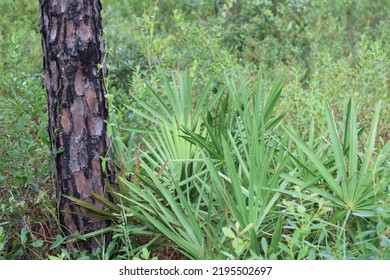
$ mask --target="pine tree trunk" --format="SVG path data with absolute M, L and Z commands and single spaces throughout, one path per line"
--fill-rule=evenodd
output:
M 55 175 L 59 205 L 60 222 L 67 235 L 74 232 L 87 233 L 106 226 L 106 222 L 92 220 L 83 216 L 71 214 L 70 212 L 87 212 L 67 199 L 63 195 L 72 196 L 101 207 L 91 196 L 91 192 L 103 194 L 105 182 L 114 184 L 114 172 L 105 120 L 109 117 L 104 96 L 106 92 L 102 64 L 104 64 L 104 48 L 101 23 L 101 4 L 99 0 L 40 0 L 42 44 L 45 73 L 49 120 L 49 133 L 55 166 Z M 85 249 L 90 249 L 94 245 L 90 243 L 85 243 L 81 246 Z M 104 167 L 105 173 L 102 169 L 102 158 L 109 158 Z

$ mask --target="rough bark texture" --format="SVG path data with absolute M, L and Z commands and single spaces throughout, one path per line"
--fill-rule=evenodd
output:
M 46 81 L 49 121 L 49 132 L 55 166 L 55 175 L 57 187 L 57 195 L 59 199 L 60 221 L 66 233 L 72 233 L 77 230 L 81 233 L 87 233 L 106 226 L 105 222 L 99 222 L 77 215 L 71 214 L 70 211 L 79 212 L 86 211 L 62 196 L 69 195 L 99 206 L 89 193 L 93 192 L 103 194 L 105 182 L 114 183 L 112 160 L 107 161 L 105 174 L 102 169 L 102 157 L 111 159 L 110 144 L 106 131 L 106 121 L 108 114 L 104 96 L 106 92 L 102 67 L 104 50 L 101 22 L 101 4 L 99 0 L 40 0 L 42 44 Z M 92 245 L 84 244 L 84 248 Z

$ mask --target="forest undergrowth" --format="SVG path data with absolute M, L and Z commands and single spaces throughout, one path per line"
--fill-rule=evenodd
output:
M 387 0 L 371 1 L 330 0 L 326 1 L 290 0 L 276 1 L 188 0 L 130 1 L 122 0 L 102 1 L 108 75 L 106 79 L 110 117 L 108 127 L 113 146 L 117 177 L 116 186 L 108 186 L 112 201 L 99 197 L 106 208 L 99 217 L 111 220 L 111 226 L 98 232 L 64 236 L 59 226 L 49 140 L 47 130 L 47 107 L 43 73 L 38 0 L 2 0 L 0 7 L 0 259 L 357 259 L 390 259 L 390 114 L 390 59 L 390 6 Z M 78 250 L 76 240 L 102 236 L 104 243 L 92 253 Z M 89 208 L 82 201 L 73 201 Z

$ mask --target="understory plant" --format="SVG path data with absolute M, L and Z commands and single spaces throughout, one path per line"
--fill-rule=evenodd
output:
M 280 179 L 279 174 L 284 167 L 287 153 L 279 148 L 273 134 L 283 116 L 274 116 L 272 112 L 281 93 L 281 82 L 276 82 L 269 94 L 265 94 L 262 86 L 261 73 L 255 87 L 241 75 L 235 80 L 227 74 L 225 78 L 226 85 L 214 93 L 211 80 L 197 97 L 191 89 L 190 73 L 186 71 L 180 75 L 178 82 L 163 78 L 164 84 L 162 92 L 158 93 L 156 88 L 149 87 L 150 99 L 154 106 L 138 99 L 138 108 L 128 108 L 152 124 L 152 128 L 144 131 L 145 137 L 139 145 L 135 162 L 131 164 L 122 163 L 118 166 L 132 166 L 131 173 L 121 173 L 118 178 L 120 191 L 113 192 L 113 196 L 121 201 L 120 210 L 107 202 L 103 203 L 114 212 L 131 217 L 133 222 L 142 224 L 176 250 L 189 259 L 209 259 L 220 258 L 239 259 L 251 257 L 261 258 L 259 241 L 265 230 L 273 232 L 270 225 L 277 217 L 272 210 L 280 194 L 274 191 L 279 185 L 286 188 L 288 180 Z M 228 229 L 233 225 L 240 234 L 245 234 L 245 239 L 232 239 Z M 113 146 L 123 153 L 125 145 L 121 144 L 122 138 L 115 136 Z M 138 131 L 130 127 L 127 131 Z M 122 161 L 127 157 L 120 155 Z M 166 103 L 163 99 L 171 101 Z M 119 214 L 113 214 L 110 218 Z
M 388 236 L 390 218 L 389 203 L 389 186 L 388 161 L 390 149 L 389 141 L 380 151 L 376 147 L 376 143 L 379 119 L 380 103 L 378 103 L 371 124 L 370 130 L 366 132 L 358 127 L 357 107 L 353 96 L 347 106 L 343 125 L 340 130 L 329 106 L 326 107 L 326 118 L 328 126 L 328 137 L 315 138 L 313 126 L 307 144 L 301 139 L 293 129 L 285 127 L 286 134 L 296 143 L 296 152 L 290 152 L 292 166 L 297 172 L 294 177 L 285 174 L 281 175 L 295 185 L 297 189 L 309 196 L 321 196 L 322 202 L 317 202 L 319 209 L 327 202 L 326 210 L 330 215 L 320 217 L 321 224 L 329 226 L 321 232 L 333 236 L 325 246 L 326 250 L 322 252 L 328 258 L 346 259 L 352 258 L 354 254 L 364 256 L 368 258 L 381 258 L 389 255 Z M 333 252 L 329 254 L 330 247 L 334 247 Z M 373 250 L 373 244 L 378 247 Z
M 317 137 L 314 120 L 309 129 L 306 142 L 291 128 L 279 129 L 283 116 L 273 112 L 281 93 L 281 81 L 276 82 L 268 94 L 264 93 L 261 73 L 255 82 L 234 73 L 226 73 L 224 84 L 214 92 L 211 81 L 198 96 L 193 89 L 188 70 L 176 79 L 162 78 L 163 86 L 148 85 L 150 103 L 136 99 L 137 107 L 128 106 L 131 111 L 144 121 L 146 129 L 126 127 L 113 109 L 109 125 L 119 171 L 118 190 L 108 186 L 114 203 L 98 195 L 94 195 L 107 209 L 101 211 L 74 198 L 70 199 L 96 213 L 95 218 L 111 219 L 115 224 L 108 230 L 114 233 L 109 252 L 117 248 L 117 258 L 136 258 L 146 250 L 154 257 L 169 248 L 171 258 L 210 259 L 319 259 L 387 258 L 389 250 L 389 192 L 388 159 L 390 144 L 385 144 L 381 151 L 375 148 L 379 120 L 380 104 L 376 108 L 370 131 L 366 132 L 358 128 L 357 109 L 353 98 L 348 105 L 344 122 L 340 130 L 329 106 L 326 110 L 328 133 L 325 137 Z

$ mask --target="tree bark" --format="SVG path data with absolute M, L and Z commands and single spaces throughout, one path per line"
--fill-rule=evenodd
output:
M 101 15 L 101 4 L 99 0 L 40 0 L 42 44 L 49 118 L 49 133 L 53 157 L 55 165 L 55 177 L 59 202 L 59 210 L 60 222 L 67 236 L 76 231 L 87 233 L 106 226 L 106 222 L 93 220 L 70 212 L 86 212 L 86 210 L 76 205 L 62 196 L 69 195 L 100 207 L 99 203 L 92 198 L 91 192 L 103 194 L 105 182 L 114 184 L 114 170 L 105 120 L 109 117 L 105 97 L 106 89 L 104 83 L 104 45 L 102 36 Z M 85 250 L 97 245 L 87 241 L 82 246 Z

